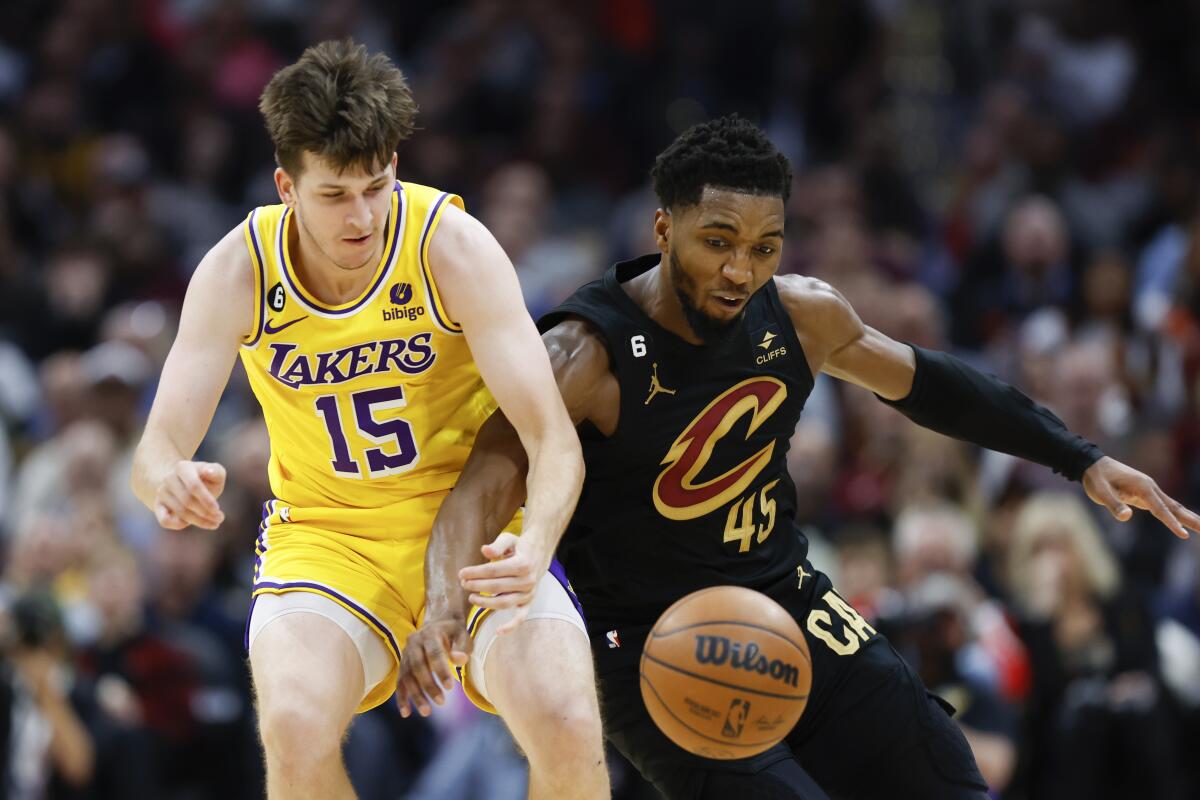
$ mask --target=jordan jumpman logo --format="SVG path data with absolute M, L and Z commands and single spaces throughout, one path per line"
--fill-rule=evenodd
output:
M 650 392 L 643 405 L 648 405 L 653 398 L 659 393 L 674 395 L 676 390 L 663 387 L 659 381 L 657 374 L 657 363 L 652 363 L 652 376 L 650 386 Z

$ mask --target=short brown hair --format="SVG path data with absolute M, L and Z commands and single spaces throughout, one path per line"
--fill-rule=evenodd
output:
M 299 175 L 304 150 L 319 156 L 341 171 L 355 165 L 370 173 L 388 163 L 398 144 L 412 134 L 417 108 L 402 72 L 382 53 L 370 55 L 365 47 L 346 39 L 322 42 L 306 49 L 298 61 L 276 72 L 264 90 L 259 105 L 275 148 L 277 163 L 295 177 Z

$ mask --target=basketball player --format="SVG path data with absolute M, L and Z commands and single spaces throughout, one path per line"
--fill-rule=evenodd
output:
M 134 466 L 134 490 L 167 528 L 217 527 L 224 518 L 217 502 L 226 478 L 221 465 L 192 461 L 238 354 L 270 429 L 272 498 L 264 505 L 247 638 L 271 798 L 352 798 L 339 747 L 352 716 L 388 700 L 395 691 L 401 648 L 423 613 L 423 555 L 435 513 L 459 475 L 479 426 L 499 404 L 517 429 L 531 466 L 523 535 L 506 534 L 497 550 L 537 566 L 539 607 L 516 633 L 474 649 L 484 656 L 463 664 L 465 689 L 478 704 L 501 712 L 530 761 L 533 797 L 609 797 L 591 663 L 583 624 L 564 587 L 547 569 L 583 478 L 579 447 L 508 258 L 455 195 L 395 179 L 395 146 L 412 132 L 415 106 L 401 73 L 386 59 L 348 41 L 320 43 L 271 79 L 260 103 L 278 158 L 275 180 L 281 204 L 257 208 L 209 252 L 195 271 Z
M 895 342 L 862 322 L 838 291 L 818 280 L 796 275 L 777 276 L 791 176 L 788 163 L 757 128 L 739 118 L 723 118 L 686 131 L 658 157 L 652 176 L 661 205 L 653 220 L 659 252 L 616 265 L 540 321 L 559 387 L 582 440 L 587 473 L 581 499 L 558 551 L 585 611 L 596 662 L 606 736 L 667 798 L 820 797 L 804 770 L 831 796 L 850 798 L 986 798 L 986 789 L 967 743 L 941 700 L 928 693 L 912 669 L 807 559 L 807 542 L 794 523 L 794 494 L 784 454 L 818 371 L 855 383 L 930 429 L 1046 464 L 1084 485 L 1090 497 L 1124 521 L 1134 507 L 1148 509 L 1180 537 L 1200 528 L 1200 519 L 1164 494 L 1150 478 L 1102 454 L 1016 390 L 947 355 Z M 806 635 L 815 673 L 807 709 L 784 742 L 758 756 L 736 761 L 705 760 L 674 745 L 653 724 L 640 697 L 638 663 L 645 636 L 662 611 L 687 593 L 718 584 L 738 584 L 766 593 L 791 612 Z M 533 574 L 509 558 L 475 566 L 478 547 L 522 500 L 523 457 L 512 427 L 497 413 L 482 429 L 467 468 L 437 521 L 427 570 L 455 576 L 474 603 L 504 607 L 526 603 Z M 435 637 L 420 630 L 408 643 L 426 661 L 444 660 Z M 428 619 L 442 637 L 467 647 L 466 634 L 447 620 Z M 406 668 L 402 680 L 416 693 L 427 676 Z M 488 529 L 468 530 L 482 518 L 477 505 L 492 504 Z M 449 548 L 437 540 L 451 530 L 458 537 Z

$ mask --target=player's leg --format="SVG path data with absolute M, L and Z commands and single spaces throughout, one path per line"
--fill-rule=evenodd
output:
M 586 800 L 611 797 L 589 642 L 578 613 L 562 585 L 548 573 L 539 586 L 528 618 L 513 632 L 498 636 L 495 631 L 509 618 L 505 612 L 494 613 L 485 618 L 475 636 L 475 651 L 469 675 L 476 676 L 482 671 L 483 681 L 471 677 L 476 690 L 490 701 L 507 725 L 530 762 L 530 797 L 535 799 L 568 797 Z
M 294 798 L 351 798 L 355 796 L 342 760 L 341 746 L 347 727 L 369 690 L 388 674 L 395 660 L 375 632 L 331 599 L 310 592 L 291 592 L 279 595 L 264 594 L 256 598 L 247 633 L 260 730 L 266 760 L 267 792 L 269 800 L 290 800 Z
M 855 655 L 847 673 L 822 713 L 820 724 L 788 739 L 798 758 L 829 791 L 846 798 L 871 798 L 879 796 L 936 797 L 948 800 L 987 800 L 987 788 L 964 736 L 953 719 L 885 639 L 879 637 Z M 822 646 L 810 639 L 810 648 Z

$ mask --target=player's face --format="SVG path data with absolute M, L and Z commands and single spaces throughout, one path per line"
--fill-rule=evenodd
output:
M 318 156 L 305 152 L 302 157 L 303 168 L 295 179 L 282 169 L 276 170 L 276 183 L 283 201 L 294 209 L 303 247 L 316 249 L 333 267 L 348 271 L 375 266 L 381 257 L 395 176 L 396 157 L 383 167 L 373 172 L 367 172 L 355 165 L 341 172 Z
M 655 231 L 675 291 L 691 329 L 704 341 L 712 341 L 729 334 L 739 320 L 750 297 L 766 283 L 778 269 L 782 247 L 785 215 L 782 197 L 764 196 L 706 187 L 697 205 L 668 212 L 660 210 L 656 213 Z

